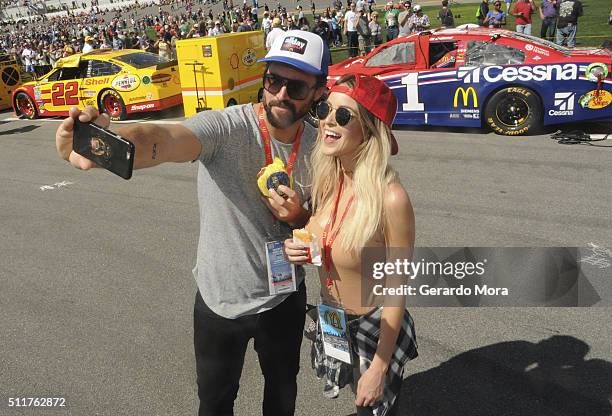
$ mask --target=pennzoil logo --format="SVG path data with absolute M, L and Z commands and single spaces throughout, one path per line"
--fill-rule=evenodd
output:
M 455 92 L 454 96 L 453 107 L 456 108 L 458 107 L 458 100 L 460 95 L 461 95 L 463 107 L 468 107 L 469 99 L 471 95 L 472 98 L 473 108 L 478 108 L 478 100 L 476 92 L 473 87 L 468 87 L 466 90 L 462 87 L 458 87 Z
M 308 43 L 305 39 L 294 36 L 289 37 L 285 38 L 280 50 L 285 51 L 296 53 L 303 55 Z
M 126 75 L 115 78 L 111 84 L 112 87 L 121 91 L 130 91 L 134 90 L 140 86 L 140 78 L 135 75 Z

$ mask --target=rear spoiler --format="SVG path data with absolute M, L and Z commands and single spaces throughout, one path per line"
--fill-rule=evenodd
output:
M 161 63 L 156 66 L 156 70 L 160 70 L 174 66 L 177 66 L 178 64 L 178 60 L 171 60 L 171 61 L 163 63 Z

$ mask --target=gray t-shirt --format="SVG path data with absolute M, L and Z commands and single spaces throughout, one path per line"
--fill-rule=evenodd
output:
M 269 296 L 265 251 L 264 246 L 266 241 L 284 239 L 291 236 L 291 230 L 287 225 L 277 221 L 262 201 L 260 192 L 257 186 L 257 174 L 265 164 L 265 155 L 257 117 L 252 105 L 248 104 L 199 113 L 185 121 L 184 125 L 196 134 L 202 145 L 202 152 L 199 158 L 197 189 L 200 209 L 200 233 L 194 277 L 205 303 L 216 313 L 228 319 L 266 311 L 281 303 L 288 295 Z M 311 182 L 309 157 L 317 135 L 316 129 L 306 122 L 292 174 L 294 189 L 305 203 L 310 200 Z M 294 144 L 284 144 L 271 137 L 272 156 L 281 158 L 286 165 Z M 304 275 L 303 269 L 298 267 L 298 285 L 303 281 Z

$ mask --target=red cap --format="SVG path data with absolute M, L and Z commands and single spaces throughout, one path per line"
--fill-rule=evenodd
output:
M 355 84 L 354 89 L 345 84 L 337 86 L 336 81 L 330 86 L 329 93 L 336 92 L 346 94 L 356 101 L 376 117 L 382 121 L 391 129 L 397 110 L 397 100 L 394 94 L 388 86 L 382 81 L 375 77 L 356 74 L 350 74 L 355 76 Z M 398 153 L 398 144 L 393 134 L 391 134 L 391 154 L 394 155 Z

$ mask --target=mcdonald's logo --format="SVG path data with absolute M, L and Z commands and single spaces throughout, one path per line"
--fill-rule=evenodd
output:
M 463 107 L 467 107 L 468 105 L 470 95 L 472 96 L 473 104 L 473 108 L 478 108 L 478 100 L 476 92 L 473 87 L 469 87 L 465 90 L 463 87 L 459 87 L 455 92 L 454 96 L 453 107 L 456 108 L 458 107 L 458 102 L 459 94 L 461 94 L 463 103 Z

